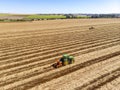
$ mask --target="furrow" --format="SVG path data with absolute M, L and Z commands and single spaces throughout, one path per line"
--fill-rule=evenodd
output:
M 50 48 L 46 49 L 46 47 L 44 50 L 44 48 L 41 50 L 36 49 L 38 50 L 34 50 L 32 51 L 19 54 L 18 55 L 14 57 L 15 56 L 12 56 L 8 58 L 8 56 L 7 58 L 5 57 L 1 59 L 1 57 L 0 60 L 1 60 L 0 63 L 1 64 L 5 64 L 18 61 L 20 60 L 21 61 L 25 59 L 32 58 L 30 57 L 40 56 L 44 54 L 48 54 L 54 52 L 58 52 L 63 50 L 66 49 L 77 47 L 79 46 L 80 48 L 80 46 L 91 45 L 95 44 L 99 42 L 103 42 L 109 40 L 113 40 L 111 39 L 116 40 L 118 39 L 116 38 L 109 39 L 107 38 L 106 40 L 106 38 L 102 39 L 89 42 L 84 42 L 86 43 L 82 42 L 84 43 L 78 42 L 71 44 L 69 44 L 63 47 L 63 49 L 60 45 L 59 48 L 53 47 L 52 49 Z M 8 59 L 11 58 L 13 59 L 11 60 L 12 59 Z M 15 58 L 16 57 L 18 58 Z
M 0 49 L 7 50 L 5 49 L 10 50 L 12 47 L 14 49 L 16 46 L 14 48 L 13 44 L 11 48 L 10 45 L 7 49 L 5 45 L 5 48 L 2 48 Z M 106 33 L 104 32 L 100 32 L 99 34 Z M 23 46 L 20 48 L 25 48 Z M 78 35 L 79 38 L 81 35 Z M 64 39 L 62 40 L 63 41 L 64 41 Z M 99 36 L 98 34 L 97 36 Z M 110 33 L 110 32 L 109 31 L 109 33 Z M 116 32 L 116 34 L 117 34 L 117 33 Z M 88 33 L 88 35 L 89 35 L 89 34 Z M 94 35 L 94 34 L 93 33 L 93 35 Z M 76 35 L 75 34 L 75 36 L 76 36 Z M 101 36 L 101 35 L 100 34 L 100 36 Z M 119 35 L 118 34 L 118 36 L 119 36 Z M 73 36 L 73 38 L 74 38 L 74 37 Z M 66 40 L 67 40 L 67 39 L 66 38 Z M 58 41 L 58 40 L 57 39 L 57 41 Z M 45 42 L 44 41 L 44 43 L 45 43 Z M 20 46 L 20 43 L 19 44 Z M 22 43 L 22 45 L 23 45 L 23 44 Z M 32 43 L 32 45 L 33 45 L 33 44 Z M 19 50 L 19 47 L 18 48 Z M 60 41 L 61 41 L 61 40 L 60 40 Z
M 87 42 L 91 43 L 91 41 L 96 41 L 97 43 L 97 40 L 102 40 L 98 38 L 100 37 L 96 38 L 95 40 L 87 40 L 83 41 L 77 40 L 68 42 L 55 44 L 56 45 L 52 44 L 50 47 L 48 46 L 47 45 L 42 47 L 43 46 L 37 47 L 34 46 L 33 48 L 22 49 L 24 50 L 10 52 L 5 54 L 6 55 L 1 55 L 0 60 L 2 60 L 6 58 L 9 58 L 14 54 L 18 53 L 19 56 L 19 53 L 23 53 L 22 54 L 27 51 L 27 52 L 33 50 L 37 51 L 35 50 L 38 49 L 43 50 L 56 49 L 54 48 L 64 47 L 66 45 L 67 46 L 68 44 L 68 46 L 82 43 L 87 43 L 85 42 L 89 43 Z M 102 39 L 108 39 L 109 41 L 109 38 L 105 37 L 105 38 Z M 115 38 L 111 38 L 114 39 L 119 38 L 117 37 L 113 37 Z M 54 46 L 54 47 L 53 48 L 53 46 Z M 45 48 L 46 49 L 44 49 L 44 48 Z M 6 56 L 6 57 L 5 58 L 5 56 Z
M 3 86 L 17 81 L 23 80 L 27 78 L 28 78 L 39 75 L 40 74 L 53 70 L 55 69 L 49 66 L 48 67 L 43 69 L 42 71 L 40 70 L 35 72 L 31 72 L 31 73 L 19 76 L 17 74 L 17 77 L 9 78 L 10 79 L 5 79 L 5 81 L 2 81 L 0 84 L 0 86 Z M 107 62 L 111 62 L 109 58 L 108 60 L 104 61 Z M 114 59 L 113 61 L 115 61 Z M 119 55 L 118 54 L 118 56 L 119 56 Z M 117 57 L 117 56 L 116 55 L 116 57 Z M 114 58 L 114 57 L 113 56 L 113 58 Z M 118 60 L 117 59 L 117 61 L 118 61 Z M 101 60 L 101 62 L 102 62 L 102 61 Z M 100 63 L 100 62 L 99 61 L 99 63 Z
M 48 28 L 46 32 L 46 30 L 34 31 L 26 32 L 26 34 L 24 30 L 24 32 L 14 33 L 9 34 L 7 33 L 0 33 L 1 37 L 0 35 L 0 38 L 11 37 L 17 36 L 15 37 L 23 36 L 27 36 L 36 34 L 37 35 L 44 34 L 48 33 L 46 34 L 50 34 L 54 32 L 58 33 L 59 32 L 70 32 L 70 30 L 75 29 L 74 31 L 78 31 L 78 27 L 73 27 L 75 28 L 71 27 L 73 28 L 58 28 L 57 30 L 55 29 L 49 29 L 48 31 Z M 79 32 L 86 32 L 82 30 L 82 31 Z M 85 30 L 85 27 L 84 28 Z
M 112 81 L 120 76 L 120 67 L 118 68 L 117 69 L 110 72 L 104 74 L 99 77 L 96 78 L 90 82 L 88 83 L 91 83 L 87 85 L 87 84 L 84 86 L 76 88 L 76 90 L 95 90 L 100 87 L 103 86 L 103 85 L 108 83 Z
M 74 28 L 68 28 L 70 29 L 66 28 L 62 29 L 60 28 L 56 30 L 56 29 L 53 30 L 49 29 L 52 31 L 48 31 L 42 30 L 44 32 L 39 32 L 35 33 L 35 32 L 31 33 L 27 34 L 29 33 L 17 34 L 11 34 L 11 36 L 7 34 L 6 36 L 6 33 L 3 37 L 4 38 L 6 38 L 15 37 L 13 38 L 18 37 L 23 37 L 34 36 L 34 34 L 33 33 L 37 34 L 35 35 L 40 35 L 41 36 L 45 35 L 54 34 L 54 35 L 58 33 L 62 33 L 75 32 L 80 32 L 78 31 L 82 32 L 86 32 L 82 30 L 77 30 L 79 29 L 79 28 L 74 27 Z M 81 28 L 80 26 L 80 29 L 81 29 L 88 30 L 89 27 L 89 25 L 87 29 L 87 27 L 83 27 Z M 72 30 L 74 29 L 74 31 Z M 111 29 L 112 29 L 112 28 L 111 27 Z M 40 31 L 41 31 L 41 30 L 40 29 Z M 55 32 L 56 32 L 56 33 L 55 34 Z M 46 33 L 47 33 L 48 34 L 46 34 Z M 7 35 L 8 35 L 8 36 L 7 37 Z M 2 38 L 2 37 L 1 37 L 1 38 Z
M 9 75 L 14 74 L 12 73 L 17 73 L 32 69 L 33 68 L 40 67 L 45 65 L 54 63 L 55 58 L 56 59 L 59 59 L 60 57 L 61 56 L 57 56 L 52 58 L 47 59 L 42 62 L 41 61 L 33 63 L 31 63 L 27 65 L 22 65 L 20 68 L 20 66 L 9 70 L 9 69 L 5 71 L 5 69 L 0 75 L 0 76 Z M 80 51 L 69 53 L 72 55 L 76 55 L 77 56 L 78 55 L 87 53 L 92 52 L 94 51 L 103 49 L 114 46 L 114 45 L 118 45 L 116 43 L 112 43 L 112 44 L 105 45 L 97 47 L 93 47 L 93 48 Z
M 37 85 L 39 85 L 48 81 L 52 80 L 52 79 L 60 77 L 73 72 L 78 70 L 82 68 L 84 68 L 88 66 L 92 65 L 99 62 L 104 61 L 107 59 L 109 59 L 116 56 L 120 55 L 120 51 L 119 51 L 106 55 L 96 58 L 93 59 L 83 63 L 78 64 L 74 66 L 70 67 L 66 69 L 61 70 L 48 75 L 44 76 L 40 78 L 37 78 L 33 80 L 27 82 L 23 84 L 17 85 L 14 87 L 9 88 L 9 90 L 14 90 L 12 89 L 16 90 L 20 89 L 25 90 L 33 87 Z
M 19 47 L 14 46 L 10 47 L 10 45 L 7 49 L 6 46 L 3 46 L 6 48 L 1 47 L 0 49 L 5 50 L 3 51 L 8 50 L 13 49 L 13 50 L 18 48 L 19 50 Z M 63 41 L 67 40 L 68 41 L 70 37 L 69 37 L 65 39 L 64 39 L 61 41 L 61 38 L 59 41 L 58 39 L 55 41 L 59 42 L 57 41 L 63 42 Z M 75 40 L 80 37 L 79 35 L 76 37 L 77 36 L 73 37 L 72 38 L 72 39 L 76 39 Z M 22 46 L 19 44 L 21 47 L 22 48 L 27 48 L 23 46 L 23 43 Z M 37 45 L 35 44 L 31 44 L 34 46 L 36 46 L 34 45 L 38 46 L 38 42 Z M 31 45 L 27 45 L 27 47 L 31 47 L 29 46 L 33 47 Z M 46 45 L 45 41 L 43 44 Z M 102 31 L 101 35 L 103 33 Z M 53 42 L 54 44 L 56 43 L 54 42 Z M 76 33 L 76 35 L 77 35 L 77 34 Z M 89 34 L 88 33 L 88 35 L 89 35 Z M 63 35 L 62 34 L 62 36 L 63 36 Z M 48 37 L 48 36 L 47 35 L 47 37 Z M 66 37 L 66 36 L 65 35 L 65 37 Z M 38 38 L 38 37 L 37 36 L 37 38 Z M 48 45 L 49 45 L 49 44 L 48 43 Z
M 113 70 L 114 70 L 119 67 L 120 63 L 119 59 L 120 57 L 120 55 L 116 56 L 106 60 L 92 65 L 79 70 L 64 76 L 54 80 L 51 80 L 51 81 L 38 86 L 37 88 L 40 90 L 43 90 L 41 89 L 45 90 L 49 88 L 49 90 L 54 90 L 55 87 L 55 90 L 67 90 L 68 87 L 70 89 L 68 90 L 78 89 L 75 87 L 80 87 L 84 85 L 90 84 L 91 81 L 96 78 L 103 75 L 104 74 Z M 36 87 L 32 88 L 29 90 L 34 90 Z M 61 86 L 62 84 L 62 88 Z M 79 90 L 81 90 L 80 88 Z
M 4 65 L 0 67 L 0 71 L 1 70 L 5 69 L 3 70 L 8 69 L 9 69 L 13 67 L 17 67 L 24 64 L 27 64 L 39 61 L 41 59 L 46 59 L 52 57 L 56 57 L 54 56 L 60 55 L 64 53 L 68 53 L 81 50 L 88 48 L 89 48 L 102 45 L 105 44 L 116 42 L 117 41 L 106 41 L 108 42 L 104 42 L 97 44 L 93 45 L 95 44 L 87 46 L 80 48 L 79 45 L 76 49 L 76 46 L 73 50 L 73 48 L 68 50 L 62 51 L 61 52 L 56 54 L 56 52 L 54 53 L 50 52 L 50 56 L 48 53 L 45 53 L 45 56 L 43 56 L 37 60 L 27 60 L 29 61 L 25 60 L 27 61 L 23 61 L 13 64 L 15 63 L 9 64 L 7 66 L 7 63 L 4 67 Z M 118 40 L 117 40 L 118 42 L 120 41 Z M 79 48 L 78 49 L 78 47 L 79 47 Z M 64 50 L 64 49 L 63 48 L 63 50 Z M 54 52 L 54 51 L 53 50 L 53 52 Z M 51 55 L 51 53 L 52 53 L 52 54 Z M 46 55 L 47 54 L 49 55 Z M 35 54 L 35 56 L 36 56 L 36 55 Z M 39 55 L 38 54 L 38 56 L 39 56 Z M 31 57 L 30 56 L 30 58 L 31 58 Z

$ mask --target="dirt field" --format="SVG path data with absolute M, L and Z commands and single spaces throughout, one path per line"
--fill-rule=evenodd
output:
M 120 19 L 85 19 L 77 20 L 71 19 L 73 20 L 58 20 L 42 21 L 36 22 L 4 23 L 0 23 L 0 90 L 57 90 L 120 90 Z M 65 53 L 75 56 L 75 63 L 56 69 L 50 66 Z M 95 29 L 88 30 L 92 25 Z

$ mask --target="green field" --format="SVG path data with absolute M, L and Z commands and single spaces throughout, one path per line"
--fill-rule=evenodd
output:
M 11 14 L 0 14 L 0 16 L 9 16 Z
M 66 17 L 67 16 L 59 15 L 32 15 L 25 17 L 28 19 L 65 19 Z
M 19 22 L 23 21 L 21 22 L 26 21 L 40 20 L 45 20 L 58 19 L 80 19 L 84 18 L 82 19 L 87 18 L 91 18 L 88 16 L 84 16 L 82 15 L 80 16 L 81 15 L 77 16 L 67 15 L 69 16 L 65 15 L 60 14 L 62 15 L 55 14 L 57 15 L 53 14 L 9 14 L 5 13 L 7 14 L 3 13 L 0 13 L 0 22 Z

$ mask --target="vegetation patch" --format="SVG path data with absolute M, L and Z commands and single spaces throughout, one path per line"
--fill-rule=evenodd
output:
M 9 16 L 11 14 L 0 14 L 0 16 Z
M 67 17 L 63 15 L 31 15 L 26 17 L 28 19 L 65 19 Z

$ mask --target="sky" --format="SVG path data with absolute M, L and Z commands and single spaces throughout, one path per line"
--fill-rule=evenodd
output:
M 120 13 L 120 0 L 0 0 L 0 13 L 11 13 L 28 14 L 32 14 L 49 13 L 67 13 L 65 14 L 70 13 L 87 13 L 96 14 L 103 13 L 101 14 L 114 13 Z

